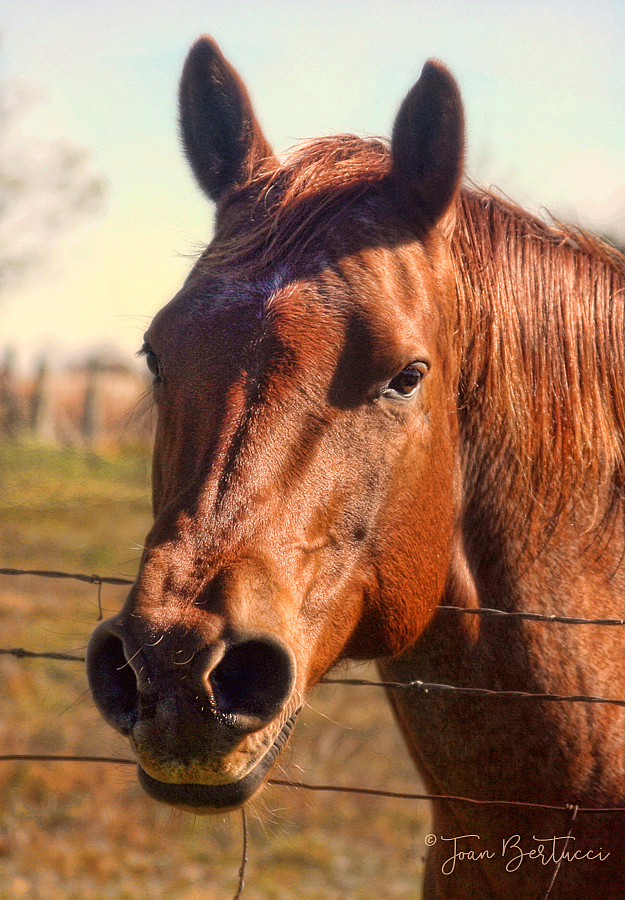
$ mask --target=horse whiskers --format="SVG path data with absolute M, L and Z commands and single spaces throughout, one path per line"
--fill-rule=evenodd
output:
M 308 700 L 304 700 L 302 705 L 304 705 L 317 715 L 325 719 L 333 724 L 338 726 L 343 729 L 349 730 L 353 730 L 352 726 L 347 725 L 344 723 L 339 722 L 333 719 L 328 715 L 315 708 Z

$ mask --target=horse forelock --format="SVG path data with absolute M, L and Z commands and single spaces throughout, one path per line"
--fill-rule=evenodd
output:
M 218 213 L 215 239 L 207 248 L 199 262 L 201 270 L 234 266 L 243 274 L 255 278 L 268 278 L 267 273 L 277 265 L 294 267 L 301 266 L 307 250 L 315 245 L 315 237 L 327 228 L 384 179 L 390 169 L 389 147 L 379 139 L 364 139 L 346 134 L 312 140 L 299 144 L 284 157 L 279 168 L 268 174 L 263 172 L 243 188 L 226 197 Z M 373 215 L 369 218 L 363 208 L 360 212 L 363 225 L 379 228 L 379 217 Z

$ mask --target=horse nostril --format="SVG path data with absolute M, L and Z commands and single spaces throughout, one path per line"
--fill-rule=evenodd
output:
M 295 676 L 295 664 L 290 652 L 273 638 L 255 638 L 231 646 L 208 677 L 216 705 L 215 713 L 222 715 L 233 727 L 248 732 L 260 729 L 277 714 L 291 693 Z
M 137 712 L 138 690 L 136 676 L 126 657 L 121 639 L 107 628 L 105 623 L 94 631 L 87 648 L 86 668 L 89 685 L 95 703 L 104 718 L 115 728 L 125 734 L 129 733 L 135 721 Z

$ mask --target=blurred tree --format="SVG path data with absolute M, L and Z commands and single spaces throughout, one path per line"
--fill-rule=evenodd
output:
M 44 140 L 31 137 L 21 131 L 20 122 L 32 104 L 32 92 L 20 85 L 0 82 L 0 302 L 9 289 L 14 289 L 46 260 L 54 240 L 61 234 L 93 217 L 101 207 L 105 182 L 89 167 L 88 152 L 62 140 Z

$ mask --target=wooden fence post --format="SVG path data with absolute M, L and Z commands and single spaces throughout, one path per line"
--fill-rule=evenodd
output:
M 31 398 L 30 409 L 30 426 L 31 432 L 35 439 L 44 443 L 56 443 L 56 432 L 51 392 L 51 378 L 48 364 L 46 360 L 42 358 L 39 364 Z
M 0 370 L 0 436 L 13 440 L 19 439 L 25 425 L 25 417 L 22 402 L 16 387 L 15 366 L 15 351 L 8 346 L 5 351 L 4 361 Z
M 88 362 L 87 373 L 87 383 L 80 428 L 84 440 L 87 447 L 92 448 L 100 434 L 102 427 L 100 388 L 100 375 L 101 367 L 98 359 L 93 359 Z

